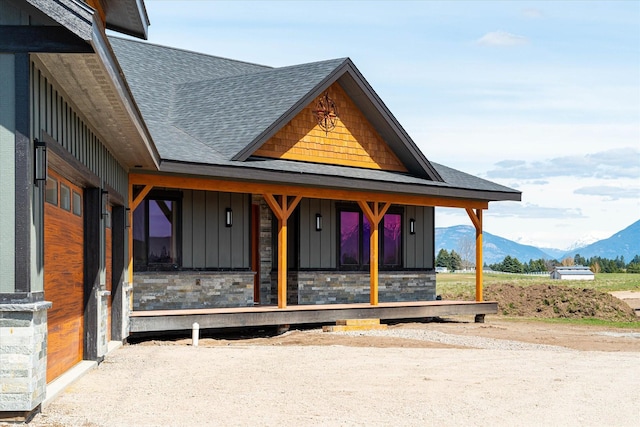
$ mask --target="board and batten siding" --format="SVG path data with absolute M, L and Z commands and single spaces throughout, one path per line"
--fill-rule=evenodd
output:
M 183 190 L 182 207 L 182 267 L 197 269 L 249 269 L 251 265 L 250 228 L 250 219 L 251 203 L 250 196 L 246 194 L 189 190 Z M 233 213 L 233 225 L 227 228 L 225 224 L 225 214 L 226 208 L 231 208 Z
M 406 206 L 403 221 L 403 237 L 404 267 L 408 269 L 430 269 L 434 268 L 434 207 Z M 409 234 L 409 222 L 411 218 L 415 219 L 415 234 Z
M 318 199 L 302 199 L 299 205 L 299 267 L 303 269 L 335 269 L 337 265 L 338 236 L 340 232 L 337 228 L 337 213 L 335 201 Z M 403 210 L 403 247 L 404 269 L 432 269 L 434 265 L 434 211 L 433 207 L 405 206 Z M 315 218 L 318 213 L 322 215 L 323 226 L 321 231 L 315 231 Z M 411 218 L 415 219 L 415 234 L 409 234 L 409 222 Z
M 337 222 L 336 217 L 335 202 L 331 200 L 319 199 L 301 199 L 299 206 L 299 267 L 304 269 L 308 268 L 323 269 L 332 269 L 336 268 L 337 257 L 336 253 L 337 249 Z M 323 223 L 321 231 L 316 231 L 315 224 L 316 218 L 316 214 L 321 214 Z
M 42 130 L 48 134 L 99 178 L 114 189 L 127 201 L 128 195 L 128 172 L 120 164 L 82 117 L 66 96 L 54 83 L 51 78 L 32 61 L 31 66 L 31 84 L 32 98 L 31 102 L 32 116 L 32 126 L 31 131 L 34 138 L 43 139 Z

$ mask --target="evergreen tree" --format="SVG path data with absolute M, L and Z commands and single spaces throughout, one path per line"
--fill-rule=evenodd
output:
M 436 258 L 436 267 L 444 267 L 449 268 L 450 266 L 450 256 L 449 252 L 445 249 L 441 249 L 438 253 L 438 254 Z
M 462 260 L 459 254 L 452 250 L 450 256 L 450 264 L 449 268 L 453 271 L 462 269 Z

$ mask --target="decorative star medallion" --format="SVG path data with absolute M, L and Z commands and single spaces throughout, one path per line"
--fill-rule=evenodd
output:
M 328 91 L 319 97 L 316 103 L 316 108 L 313 112 L 315 116 L 318 126 L 327 133 L 334 129 L 339 118 L 338 115 L 338 111 L 334 101 L 329 96 Z

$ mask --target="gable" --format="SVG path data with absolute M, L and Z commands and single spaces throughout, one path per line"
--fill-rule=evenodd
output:
M 334 83 L 326 90 L 336 106 L 338 118 L 333 129 L 325 131 L 317 122 L 315 113 L 320 97 L 316 98 L 302 110 L 259 148 L 252 154 L 256 156 L 287 160 L 292 160 L 390 171 L 407 172 L 406 168 L 338 83 Z

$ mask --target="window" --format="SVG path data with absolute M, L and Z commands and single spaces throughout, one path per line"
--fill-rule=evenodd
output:
M 60 183 L 60 207 L 63 209 L 67 211 L 71 211 L 71 193 L 70 188 L 66 185 L 62 183 Z
M 51 177 L 48 177 L 46 182 L 45 193 L 45 201 L 56 206 L 58 205 L 58 184 L 57 180 Z
M 174 268 L 179 265 L 180 248 L 178 234 L 180 198 L 169 194 L 159 194 L 150 196 L 137 207 L 133 214 L 134 254 L 134 266 L 136 270 Z
M 339 261 L 340 268 L 347 269 L 367 269 L 370 262 L 370 223 L 365 215 L 356 208 L 339 210 L 339 228 L 340 232 Z M 402 213 L 386 213 L 379 227 L 379 268 L 393 269 L 402 267 Z
M 82 216 L 82 197 L 78 192 L 74 191 L 72 193 L 72 201 L 73 213 L 78 216 Z

